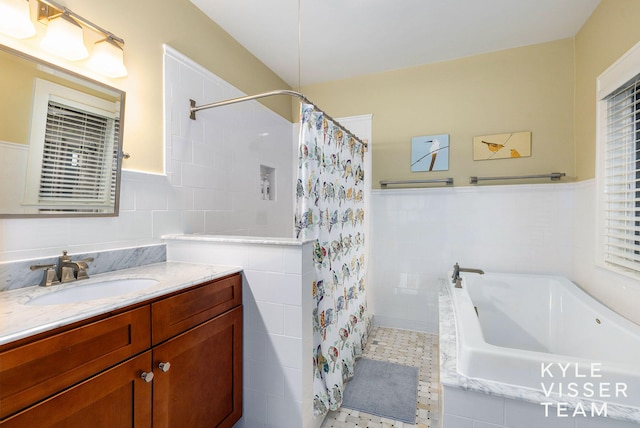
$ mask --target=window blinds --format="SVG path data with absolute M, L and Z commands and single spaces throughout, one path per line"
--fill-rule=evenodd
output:
M 117 146 L 113 141 L 114 131 L 119 125 L 115 119 L 102 116 L 50 100 L 48 104 L 42 166 L 38 199 L 41 204 L 53 205 L 62 210 L 68 209 L 86 211 L 78 206 L 92 204 L 97 209 L 113 204 L 115 197 L 115 169 L 111 165 L 117 161 L 114 151 Z
M 604 258 L 606 262 L 636 271 L 640 271 L 640 74 L 606 97 L 606 140 L 604 171 Z

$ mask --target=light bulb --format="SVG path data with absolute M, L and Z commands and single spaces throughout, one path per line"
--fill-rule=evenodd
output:
M 114 41 L 110 37 L 95 44 L 91 58 L 88 60 L 87 65 L 91 70 L 111 78 L 118 78 L 127 76 L 127 72 L 124 61 L 123 49 Z
M 35 35 L 36 30 L 30 18 L 29 3 L 24 0 L 0 0 L 0 32 L 9 36 L 20 39 L 27 38 Z
M 40 43 L 40 47 L 57 56 L 73 61 L 80 60 L 86 58 L 89 54 L 84 44 L 82 27 L 65 14 L 49 21 L 48 27 L 45 36 Z

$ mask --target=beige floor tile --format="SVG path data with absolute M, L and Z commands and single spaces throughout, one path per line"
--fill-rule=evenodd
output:
M 376 360 L 391 362 L 418 367 L 420 375 L 418 390 L 418 401 L 416 409 L 416 424 L 413 425 L 344 408 L 334 412 L 329 412 L 321 428 L 369 428 L 437 428 L 440 417 L 439 412 L 439 387 L 438 336 L 432 334 L 382 327 L 373 327 L 367 345 L 363 353 L 363 357 Z

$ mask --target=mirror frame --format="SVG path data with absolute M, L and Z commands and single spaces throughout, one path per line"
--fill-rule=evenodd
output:
M 124 119 L 126 92 L 78 73 L 17 50 L 0 43 L 0 53 L 6 53 L 31 62 L 38 66 L 47 67 L 54 70 L 57 76 L 100 91 L 113 93 L 115 97 L 120 96 L 119 127 L 119 131 L 117 141 L 117 147 L 116 172 L 115 199 L 113 208 L 113 212 L 97 213 L 75 213 L 65 212 L 58 214 L 47 213 L 43 214 L 12 214 L 2 213 L 0 206 L 0 219 L 21 218 L 70 218 L 93 217 L 117 217 L 119 213 L 121 183 L 122 161 L 124 156 L 123 149 L 123 141 Z M 33 108 L 33 104 L 29 113 L 30 115 Z

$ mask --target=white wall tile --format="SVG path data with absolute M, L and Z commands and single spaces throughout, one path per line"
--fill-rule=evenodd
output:
M 369 242 L 372 246 L 369 257 L 368 305 L 380 324 L 403 328 L 416 328 L 437 334 L 438 312 L 429 302 L 437 301 L 437 279 L 445 277 L 456 261 L 463 266 L 497 271 L 549 273 L 562 274 L 571 277 L 573 258 L 572 239 L 574 184 L 549 184 L 551 185 L 497 186 L 396 190 L 381 190 L 372 192 L 372 231 Z
M 298 338 L 302 338 L 303 331 L 302 322 L 303 317 L 308 315 L 302 313 L 302 306 L 297 306 L 283 305 L 284 313 L 284 330 L 283 334 L 287 336 Z
M 271 345 L 271 349 L 267 349 L 267 361 L 270 362 L 272 361 L 281 366 L 296 369 L 301 369 L 302 365 L 302 341 L 301 339 L 277 335 L 269 335 Z
M 178 211 L 153 211 L 152 215 L 153 227 L 153 237 L 160 239 L 164 235 L 182 233 L 182 214 Z
M 193 163 L 194 159 L 193 150 L 193 146 L 192 142 L 184 137 L 177 135 L 172 135 L 169 137 L 171 140 L 171 159 L 180 161 L 188 163 Z
M 137 182 L 135 185 L 135 204 L 136 210 L 166 210 L 168 207 L 168 186 L 164 183 L 157 183 Z
M 448 428 L 474 428 L 474 421 L 470 419 L 464 418 L 458 416 L 447 414 L 443 414 L 443 427 Z
M 625 421 L 608 418 L 594 417 L 588 416 L 576 420 L 576 428 L 638 428 L 640 424 L 636 422 Z
M 547 417 L 543 406 L 537 403 L 533 403 L 517 400 L 505 399 L 505 419 L 506 425 L 510 428 L 538 428 L 543 426 L 550 428 L 574 428 L 575 424 L 574 418 L 566 417 L 557 417 L 551 414 Z
M 487 422 L 500 425 L 504 423 L 505 405 L 505 401 L 503 398 L 481 393 L 463 390 L 459 388 L 454 388 L 443 385 L 443 393 L 444 413 L 465 418 Z
M 247 317 L 258 317 L 257 321 L 259 322 L 268 333 L 280 335 L 284 334 L 284 310 L 283 305 L 264 302 L 255 302 L 255 311 L 247 311 Z
M 108 242 L 113 240 L 117 231 L 118 217 L 108 217 L 106 218 L 96 219 L 88 218 L 74 219 L 72 225 L 73 233 L 70 233 L 68 240 L 68 245 L 89 244 L 99 242 Z
M 284 268 L 284 253 L 281 246 L 258 245 L 249 246 L 249 263 L 247 266 L 248 269 L 269 272 L 283 272 Z
M 284 273 L 289 274 L 302 274 L 301 247 L 286 247 L 283 249 L 284 263 Z
M 284 396 L 289 399 L 295 402 L 301 403 L 303 400 L 303 393 L 302 388 L 303 384 L 302 377 L 302 371 L 299 369 L 283 368 L 284 376 Z
M 267 408 L 268 404 L 262 392 L 260 392 L 250 389 L 243 391 L 245 403 L 248 402 L 252 405 L 243 405 L 243 418 L 247 427 L 256 428 L 266 427 L 267 417 Z
M 301 403 L 293 403 L 288 399 L 272 396 L 267 396 L 267 410 L 266 427 L 271 428 L 300 428 L 302 425 L 302 412 Z
M 502 428 L 505 426 L 503 425 L 498 425 L 484 422 L 480 421 L 473 421 L 473 428 Z
M 302 293 L 301 276 L 277 273 L 270 273 L 268 277 L 269 284 L 269 288 L 274 291 L 270 297 L 270 301 L 287 305 L 293 305 L 300 306 L 302 299 Z
M 168 209 L 171 210 L 187 211 L 194 210 L 194 189 L 174 186 L 168 190 Z
M 42 248 L 49 248 L 67 244 L 70 236 L 70 223 L 69 219 L 8 219 L 3 220 L 5 224 L 3 240 L 4 244 L 3 251 L 13 251 L 30 250 Z

